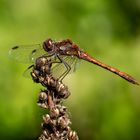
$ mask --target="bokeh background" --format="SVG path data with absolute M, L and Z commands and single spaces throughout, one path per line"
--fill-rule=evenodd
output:
M 24 64 L 13 61 L 8 57 L 8 52 L 11 47 L 22 44 L 22 45 L 39 43 L 50 37 L 57 40 L 69 38 L 71 39 L 90 54 L 100 60 L 132 75 L 140 81 L 140 0 L 135 0 L 59 0 L 0 0 L 0 140 L 35 140 L 40 135 L 41 131 L 40 124 L 42 120 L 42 115 L 46 112 L 38 107 L 36 103 L 41 86 L 22 76 L 22 74 L 29 64 Z M 140 87 L 128 83 L 128 82 L 109 72 L 89 63 L 82 61 L 80 66 L 74 74 L 68 76 L 65 80 L 65 84 L 67 84 L 71 92 L 71 96 L 65 102 L 71 113 L 72 124 L 72 128 L 77 131 L 81 140 L 140 140 Z

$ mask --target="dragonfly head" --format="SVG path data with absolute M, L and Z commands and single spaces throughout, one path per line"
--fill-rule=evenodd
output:
M 43 42 L 43 46 L 44 50 L 48 52 L 52 51 L 53 47 L 53 40 L 49 38 L 48 40 L 47 38 L 47 40 Z

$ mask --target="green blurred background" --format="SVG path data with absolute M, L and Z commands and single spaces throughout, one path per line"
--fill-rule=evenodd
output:
M 27 64 L 18 63 L 9 59 L 8 52 L 11 47 L 22 44 L 22 45 L 39 43 L 50 37 L 54 39 L 64 39 L 69 38 L 71 39 L 90 54 L 98 59 L 123 71 L 127 72 L 135 77 L 140 81 L 140 8 L 140 1 L 138 0 L 84 0 L 4 0 L 0 0 L 0 83 L 0 140 L 35 140 L 40 135 L 41 131 L 40 124 L 42 120 L 42 115 L 46 112 L 37 106 L 36 102 L 41 86 L 22 76 L 23 71 L 27 68 Z M 68 85 L 72 95 L 65 102 L 71 113 L 72 124 L 72 128 L 77 131 L 81 140 L 140 140 L 140 87 L 131 84 L 115 75 L 89 63 L 82 61 L 79 68 L 76 73 L 70 75 L 65 79 L 65 83 Z

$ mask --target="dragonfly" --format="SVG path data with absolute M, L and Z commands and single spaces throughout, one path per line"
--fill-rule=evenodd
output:
M 139 85 L 138 81 L 134 78 L 128 74 L 119 70 L 100 61 L 91 56 L 86 52 L 82 49 L 76 44 L 69 39 L 66 39 L 58 41 L 53 40 L 50 38 L 49 38 L 46 40 L 41 44 L 30 45 L 24 46 L 16 46 L 12 48 L 11 49 L 9 52 L 10 56 L 16 60 L 23 62 L 30 63 L 35 63 L 36 59 L 42 56 L 43 57 L 51 57 L 56 63 L 53 67 L 52 69 L 53 73 L 57 73 L 59 72 L 61 73 L 58 79 L 59 79 L 62 81 L 66 75 L 72 71 L 75 71 L 76 67 L 77 64 L 79 60 L 84 60 L 101 67 L 121 77 L 127 81 L 133 84 Z M 32 65 L 28 68 L 30 69 L 32 66 Z

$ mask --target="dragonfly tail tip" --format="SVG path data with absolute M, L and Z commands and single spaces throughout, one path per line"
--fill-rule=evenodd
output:
M 138 81 L 134 80 L 136 81 L 131 82 L 136 85 L 140 85 Z

